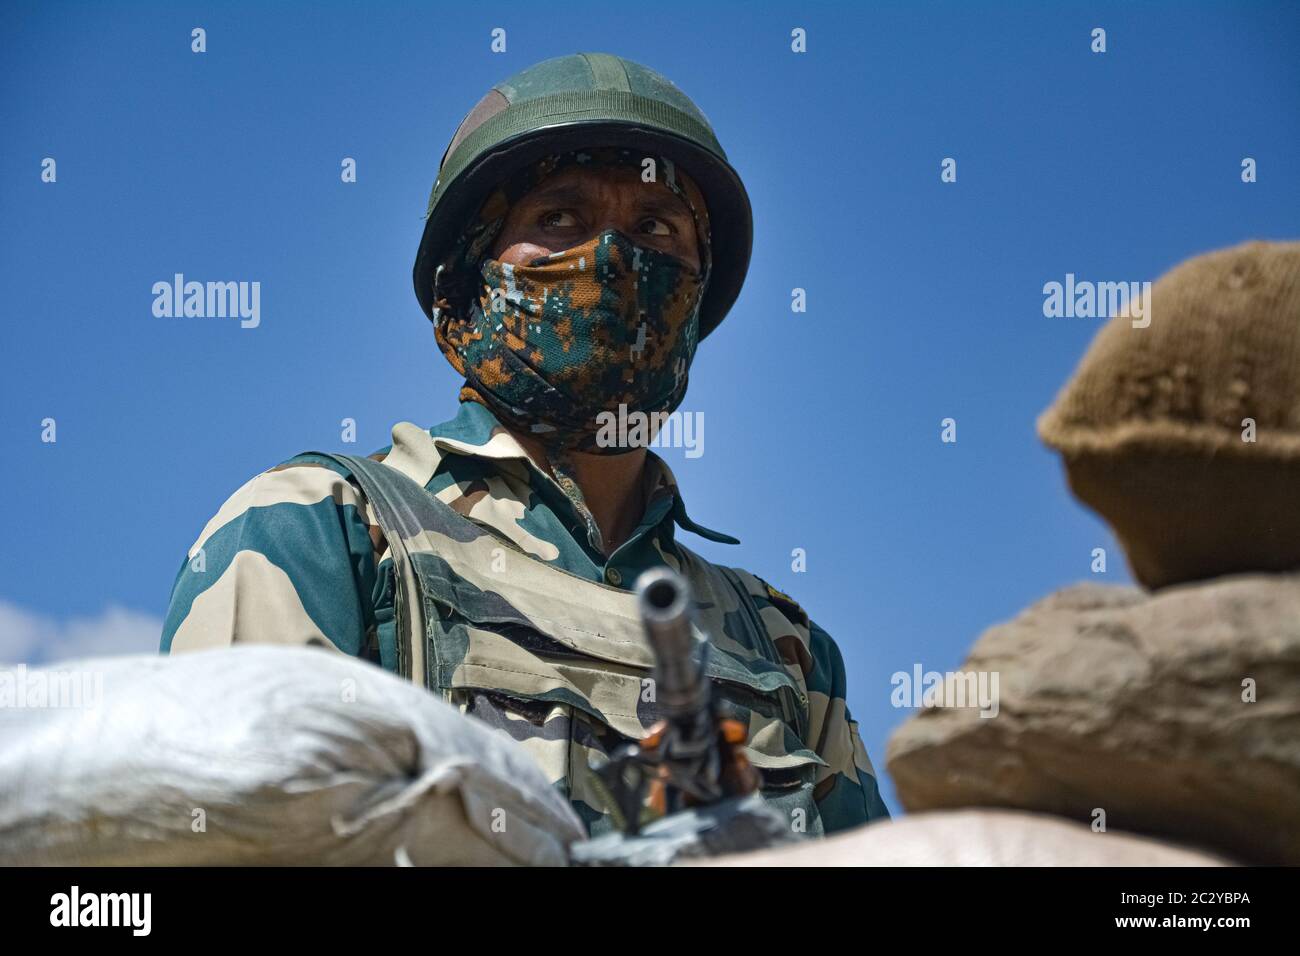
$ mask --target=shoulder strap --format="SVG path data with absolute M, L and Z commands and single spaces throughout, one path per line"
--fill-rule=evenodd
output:
M 784 660 L 771 638 L 753 597 L 736 569 L 715 564 L 716 569 L 731 586 L 750 620 L 756 636 L 762 645 L 757 650 L 770 662 L 780 667 L 785 668 Z M 782 686 L 778 692 L 785 722 L 795 728 L 802 739 L 806 738 L 808 730 L 808 717 L 804 703 L 797 698 L 797 693 L 792 687 Z
M 458 541 L 472 541 L 485 532 L 401 472 L 381 462 L 358 456 L 318 452 L 313 454 L 332 460 L 349 470 L 369 503 L 389 548 L 394 563 L 397 666 L 399 674 L 426 688 L 433 686 L 426 653 L 426 621 L 418 571 L 410 556 L 406 541 L 425 531 L 433 531 Z

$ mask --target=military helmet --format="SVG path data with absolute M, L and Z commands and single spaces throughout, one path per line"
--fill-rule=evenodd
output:
M 416 294 L 427 316 L 433 319 L 435 270 L 450 252 L 466 224 L 495 187 L 515 171 L 551 153 L 606 146 L 630 147 L 667 156 L 696 182 L 707 203 L 712 235 L 712 274 L 700 309 L 701 339 L 718 325 L 738 296 L 748 268 L 752 242 L 752 216 L 747 193 L 701 110 L 669 80 L 644 66 L 610 54 L 586 53 L 557 57 L 536 64 L 495 85 L 463 119 L 444 154 L 429 201 L 426 222 L 413 273 Z

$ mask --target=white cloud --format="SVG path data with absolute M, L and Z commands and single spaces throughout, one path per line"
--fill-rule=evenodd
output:
M 149 614 L 110 606 L 94 617 L 75 617 L 62 619 L 32 611 L 0 598 L 0 663 L 44 664 L 55 661 L 120 654 L 157 652 L 163 624 L 161 620 Z

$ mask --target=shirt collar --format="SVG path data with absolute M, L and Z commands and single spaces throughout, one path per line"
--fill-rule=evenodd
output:
M 710 529 L 693 521 L 687 514 L 675 477 L 666 462 L 652 451 L 647 451 L 645 482 L 646 493 L 645 498 L 647 517 L 657 505 L 662 507 L 661 502 L 668 501 L 666 513 L 670 513 L 677 526 L 715 542 L 739 545 L 739 540 L 727 534 Z
M 393 428 L 393 444 L 385 460 L 424 485 L 433 477 L 444 453 L 449 452 L 469 457 L 493 460 L 525 475 L 529 469 L 536 470 L 523 447 L 486 407 L 476 402 L 462 402 L 455 417 L 426 431 L 408 423 L 401 423 Z M 644 483 L 645 501 L 643 524 L 649 521 L 659 522 L 669 515 L 677 526 L 715 542 L 739 545 L 738 539 L 698 524 L 688 516 L 675 477 L 667 464 L 651 450 L 647 455 Z

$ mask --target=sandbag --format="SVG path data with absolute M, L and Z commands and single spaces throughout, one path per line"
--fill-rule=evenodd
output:
M 1300 242 L 1251 242 L 1189 259 L 1156 281 L 1142 310 L 1151 319 L 1147 327 L 1134 327 L 1131 308 L 1122 309 L 1098 334 L 1070 380 L 1037 425 L 1041 440 L 1062 454 L 1071 490 L 1115 529 L 1136 578 L 1150 589 L 1232 573 L 1300 569 L 1300 295 Z
M 979 638 L 959 671 L 998 674 L 998 708 L 991 718 L 970 707 L 928 708 L 905 722 L 888 741 L 887 762 L 900 801 L 909 812 L 972 807 L 1002 807 L 1049 813 L 1087 824 L 1102 818 L 1110 829 L 1160 836 L 1210 848 L 1240 862 L 1300 864 L 1300 574 L 1257 574 L 1173 587 L 1150 594 L 1128 587 L 1079 585 L 1057 592 Z
M 719 866 L 808 867 L 831 866 L 1108 866 L 1217 866 L 1226 863 L 1221 858 L 1158 840 L 1114 831 L 1096 832 L 1086 825 L 1046 815 L 1001 810 L 964 810 L 924 813 L 881 821 L 822 840 L 707 861 L 696 865 Z
M 343 864 L 486 865 L 509 864 L 562 865 L 568 844 L 586 833 L 564 797 L 549 786 L 529 755 L 504 733 L 470 718 L 427 692 L 364 662 L 324 649 L 247 645 L 169 657 L 137 656 L 77 661 L 39 670 L 8 667 L 0 673 L 0 787 L 0 864 L 151 865 Z

